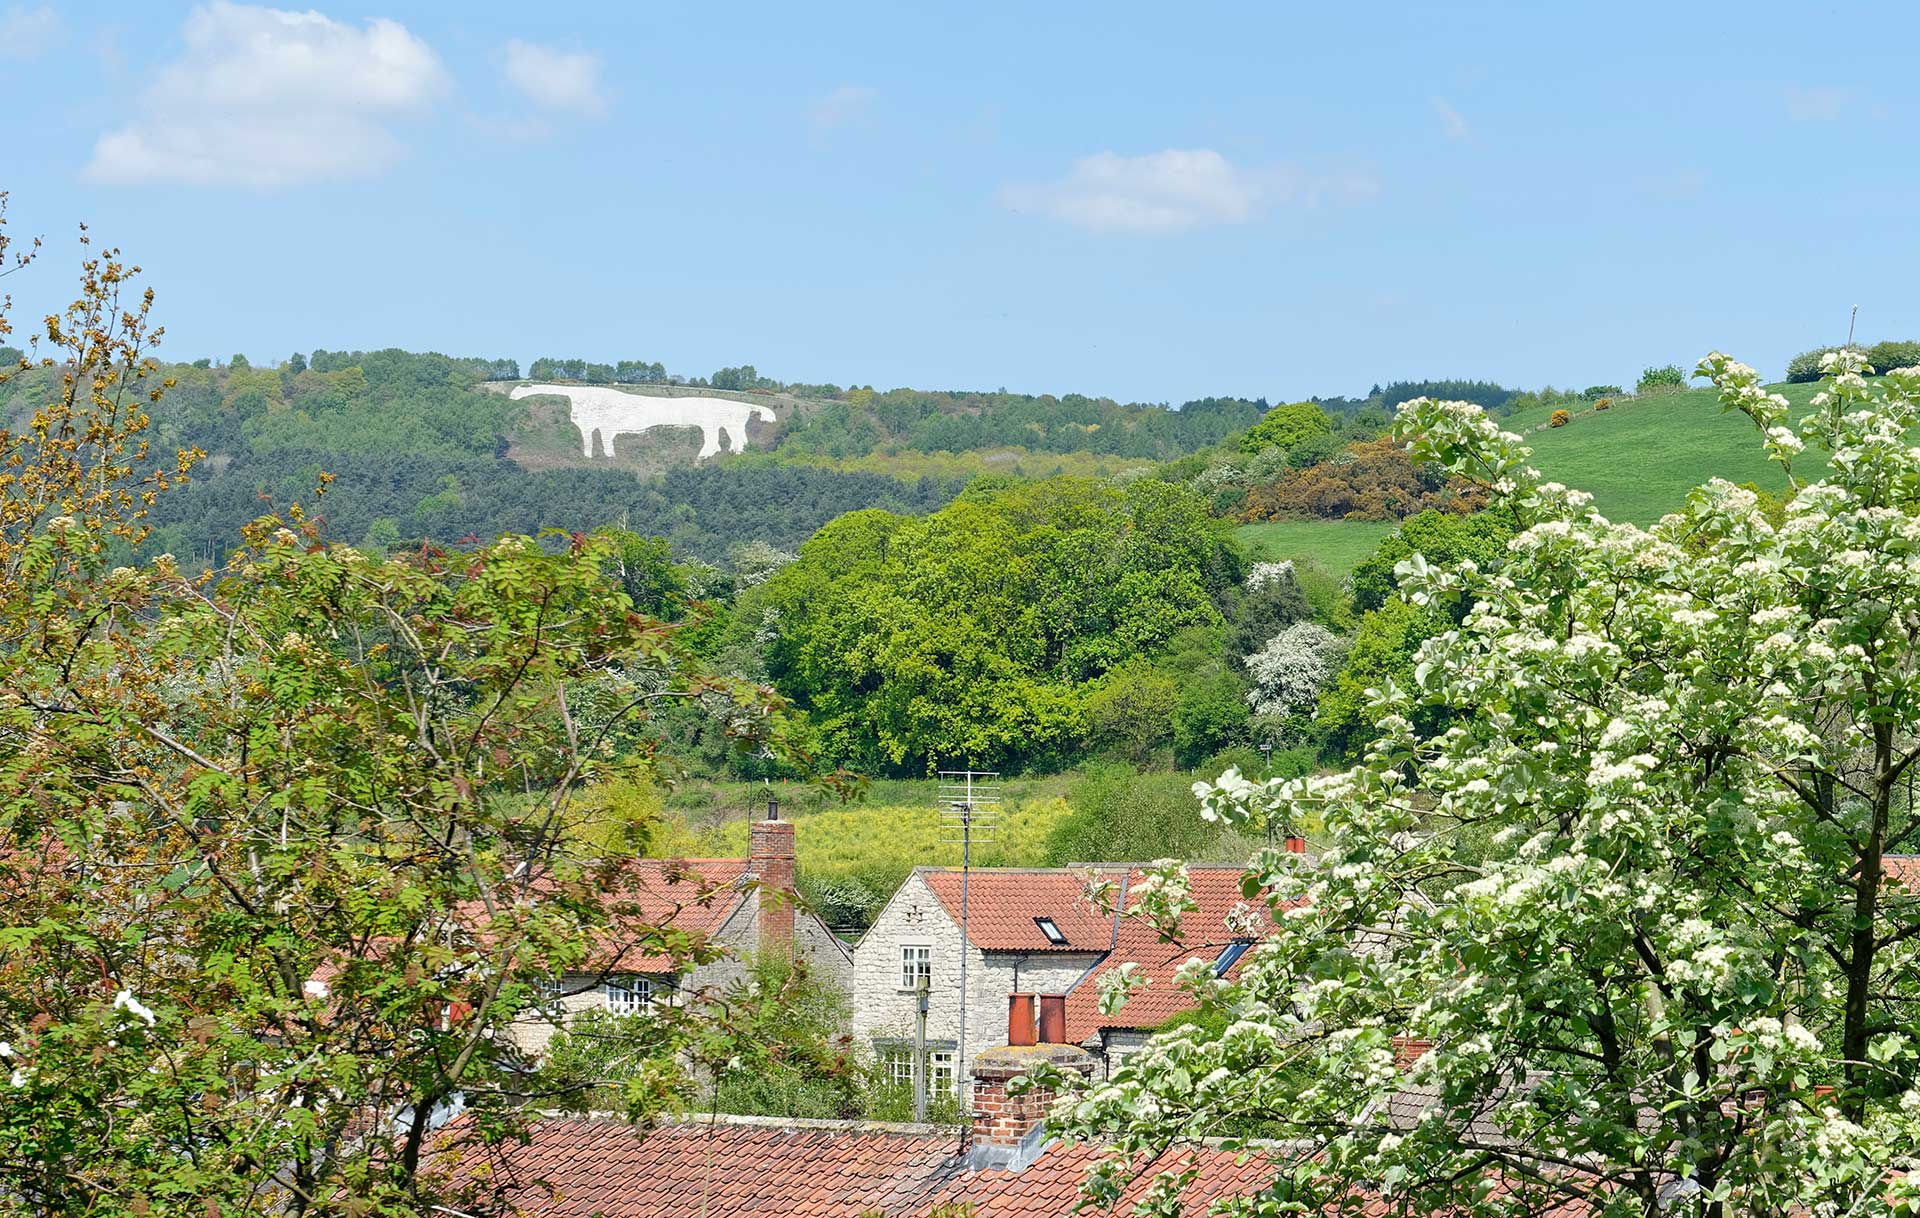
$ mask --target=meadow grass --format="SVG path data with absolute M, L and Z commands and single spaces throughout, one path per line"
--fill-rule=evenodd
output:
M 1689 490 L 1715 476 L 1779 493 L 1786 487 L 1784 473 L 1765 459 L 1757 429 L 1743 414 L 1722 413 L 1716 390 L 1703 388 L 1668 394 L 1619 399 L 1605 412 L 1582 407 L 1563 428 L 1546 427 L 1551 411 L 1545 408 L 1520 412 L 1500 421 L 1503 428 L 1518 433 L 1534 451 L 1533 463 L 1548 478 L 1594 494 L 1596 509 L 1610 518 L 1647 525 L 1682 506 Z M 1805 415 L 1818 383 L 1770 385 L 1788 400 L 1793 421 Z M 1796 462 L 1796 474 L 1814 479 L 1822 475 L 1818 454 L 1810 452 L 1804 469 Z
M 1303 519 L 1262 522 L 1240 526 L 1234 532 L 1255 559 L 1313 561 L 1337 578 L 1344 579 L 1398 525 L 1393 522 Z
M 1553 407 L 1541 406 L 1499 419 L 1502 428 L 1515 432 L 1534 450 L 1533 463 L 1545 477 L 1595 495 L 1595 507 L 1608 518 L 1647 525 L 1682 507 L 1689 491 L 1715 476 L 1778 493 L 1787 485 L 1781 469 L 1765 459 L 1756 427 L 1743 415 L 1721 411 L 1717 391 L 1709 387 L 1664 394 L 1618 398 L 1603 412 L 1582 405 L 1562 428 L 1548 426 Z M 1272 559 L 1312 559 L 1342 579 L 1396 526 L 1389 523 L 1341 520 L 1290 520 L 1243 525 L 1235 533 L 1256 557 Z M 1806 414 L 1818 383 L 1769 385 L 1787 399 L 1794 424 Z M 1823 476 L 1817 453 L 1796 465 L 1796 473 L 1809 479 Z

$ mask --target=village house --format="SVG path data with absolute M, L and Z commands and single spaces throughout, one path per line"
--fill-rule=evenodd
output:
M 1193 954 L 1213 958 L 1221 976 L 1232 975 L 1269 917 L 1263 902 L 1245 900 L 1240 889 L 1242 869 L 1234 866 L 1193 866 L 1189 873 L 1195 909 L 1182 920 L 1183 943 L 1168 944 L 1139 919 L 1126 917 L 1128 894 L 1143 875 L 1137 865 L 1097 864 L 1044 869 L 974 869 L 966 883 L 963 939 L 962 876 L 958 868 L 916 867 L 855 948 L 852 972 L 852 1031 L 897 1082 L 910 1082 L 920 979 L 927 979 L 926 1039 L 929 1091 L 948 1094 L 971 1072 L 971 1053 L 1001 1034 L 1010 1005 L 1031 1011 L 1034 1019 L 1063 1018 L 1057 1037 L 1086 1048 L 1103 1075 L 1143 1043 L 1152 1030 L 1193 1003 L 1173 982 L 1174 969 Z M 1128 961 L 1145 971 L 1149 984 L 1113 1015 L 1098 1012 L 1099 978 Z M 1109 884 L 1113 908 L 1097 908 L 1088 895 L 1089 882 Z M 962 1044 L 962 993 L 968 1032 Z M 1288 847 L 1305 850 L 1297 837 Z
M 603 1010 L 615 1014 L 633 1014 L 656 1002 L 686 1002 L 701 994 L 716 994 L 745 975 L 756 952 L 789 953 L 819 978 L 844 989 L 849 983 L 852 959 L 848 949 L 815 914 L 799 905 L 795 892 L 795 826 L 770 806 L 767 819 L 753 821 L 747 858 L 637 859 L 623 866 L 608 899 L 623 906 L 634 921 L 643 926 L 666 925 L 691 933 L 697 941 L 724 949 L 720 958 L 676 972 L 674 961 L 648 950 L 641 935 L 622 937 L 618 918 L 603 940 L 591 971 L 570 973 L 550 982 L 547 1012 L 517 1021 L 513 1038 L 530 1056 L 539 1057 L 559 1028 L 586 1010 Z

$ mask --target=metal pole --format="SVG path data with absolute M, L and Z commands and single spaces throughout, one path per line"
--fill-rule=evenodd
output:
M 912 1071 L 914 1100 L 913 1117 L 915 1122 L 926 1121 L 928 1082 L 926 1036 L 929 1002 L 929 976 L 916 973 L 916 1016 Z
M 962 941 L 960 947 L 960 998 L 956 1068 L 958 1074 L 966 1075 L 968 1071 L 966 1028 L 968 1003 L 967 960 L 970 940 L 968 936 L 968 897 L 970 866 L 970 844 L 972 813 L 972 772 L 968 771 L 966 777 L 966 800 L 961 809 L 963 841 L 963 876 L 961 898 Z

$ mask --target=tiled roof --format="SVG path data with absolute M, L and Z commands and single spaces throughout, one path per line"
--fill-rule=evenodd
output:
M 1087 869 L 976 869 L 972 871 L 968 883 L 967 918 L 969 942 L 982 950 L 1033 951 L 1106 951 L 1113 943 L 1115 915 L 1094 908 L 1085 895 Z M 962 875 L 959 869 L 920 868 L 920 875 L 957 925 L 960 920 Z M 1068 941 L 1063 945 L 1051 943 L 1036 924 L 1036 917 L 1050 917 Z M 1125 872 L 1113 869 L 1102 874 L 1115 881 L 1124 881 Z
M 527 1218 L 847 1218 L 873 1211 L 891 1218 L 926 1218 L 938 1204 L 965 1203 L 977 1218 L 1037 1218 L 1072 1213 L 1087 1172 L 1104 1153 L 1099 1147 L 1055 1142 L 1023 1171 L 967 1169 L 954 1132 L 924 1127 L 725 1118 L 668 1125 L 645 1134 L 621 1122 L 558 1117 L 538 1122 L 527 1145 L 510 1144 L 461 1164 L 456 1173 L 469 1181 L 484 1179 Z M 1190 1212 L 1199 1213 L 1215 1198 L 1247 1194 L 1272 1182 L 1274 1171 L 1257 1153 L 1243 1164 L 1234 1153 L 1196 1146 L 1168 1152 L 1144 1171 L 1112 1213 L 1129 1214 L 1156 1171 L 1197 1167 L 1199 1174 L 1184 1194 Z
M 626 860 L 602 880 L 598 895 L 608 914 L 608 925 L 594 936 L 595 949 L 587 963 L 591 969 L 655 974 L 673 970 L 677 964 L 668 956 L 646 951 L 651 929 L 667 925 L 689 934 L 696 942 L 712 937 L 735 911 L 743 898 L 748 862 L 739 858 Z M 475 933 L 484 935 L 488 917 L 480 902 L 468 902 L 458 910 L 459 921 Z M 555 891 L 554 885 L 536 877 L 529 886 L 535 899 Z
M 1079 1043 L 1102 1029 L 1151 1029 L 1194 1005 L 1189 994 L 1173 982 L 1176 969 L 1192 955 L 1215 960 L 1237 937 L 1228 927 L 1228 915 L 1244 904 L 1261 915 L 1264 924 L 1271 925 L 1265 902 L 1245 900 L 1241 888 L 1242 868 L 1193 866 L 1189 870 L 1189 893 L 1196 906 L 1181 918 L 1182 942 L 1164 942 L 1150 925 L 1138 918 L 1122 918 L 1114 951 L 1075 985 L 1066 998 L 1067 1039 Z M 1116 1013 L 1104 1014 L 1098 1010 L 1100 979 L 1129 961 L 1137 964 L 1147 980 Z M 1235 977 L 1249 956 L 1244 952 L 1224 974 Z M 1129 890 L 1140 878 L 1139 871 L 1130 877 Z

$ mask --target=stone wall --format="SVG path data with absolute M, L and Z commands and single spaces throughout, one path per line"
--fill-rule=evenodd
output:
M 912 1042 L 916 999 L 911 988 L 903 985 L 901 949 L 908 945 L 932 947 L 927 1040 L 932 1049 L 955 1049 L 959 1041 L 961 929 L 917 871 L 900 888 L 855 949 L 852 970 L 852 1025 L 856 1041 L 869 1047 L 876 1041 Z M 1031 953 L 984 952 L 967 947 L 967 981 L 971 996 L 967 1009 L 967 1058 L 959 1063 L 960 1078 L 970 1074 L 972 1057 L 983 1049 L 1008 1043 L 1008 995 L 1013 992 L 1063 993 L 1103 956 L 1101 952 Z

